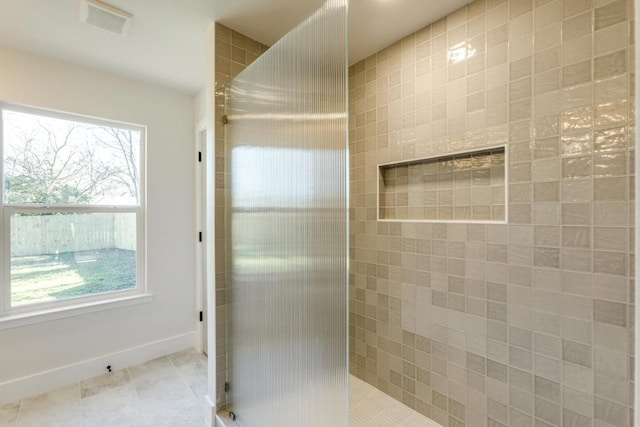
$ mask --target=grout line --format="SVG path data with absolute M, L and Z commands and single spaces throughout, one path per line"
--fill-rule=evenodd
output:
M 24 399 L 22 399 L 19 404 L 18 413 L 16 417 L 14 425 L 18 427 L 19 423 L 21 417 L 23 406 Z
M 147 414 L 147 411 L 145 411 L 140 400 L 138 393 L 137 387 L 133 378 L 130 371 L 130 367 L 125 368 L 130 381 L 133 388 L 133 391 L 135 395 L 138 406 L 143 416 L 144 420 L 145 426 L 150 426 Z M 140 365 L 135 365 L 138 366 Z
M 174 360 L 170 357 L 171 355 L 166 356 L 169 360 L 176 374 L 184 386 L 190 391 L 191 395 L 193 395 L 194 399 L 198 405 L 199 408 L 200 406 L 199 402 L 197 402 L 197 397 L 194 393 L 190 386 L 180 372 L 177 366 L 174 362 Z
M 80 426 L 83 427 L 85 422 L 84 419 L 84 414 L 82 402 L 83 401 L 82 396 L 82 384 L 81 386 L 82 381 L 79 381 L 75 384 L 77 384 L 78 400 L 79 412 Z

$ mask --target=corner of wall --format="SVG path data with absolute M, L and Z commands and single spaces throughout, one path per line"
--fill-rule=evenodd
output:
M 90 379 L 105 372 L 105 366 L 110 365 L 119 370 L 194 347 L 196 336 L 195 332 L 188 333 L 130 348 L 124 350 L 75 363 L 5 382 L 0 383 L 0 405 L 13 402 L 70 384 L 75 382 Z

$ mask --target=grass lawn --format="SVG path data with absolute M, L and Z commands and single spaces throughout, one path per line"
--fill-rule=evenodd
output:
M 13 306 L 44 302 L 132 288 L 136 286 L 136 251 L 117 249 L 103 249 L 90 251 L 71 252 L 48 255 L 16 257 L 11 258 L 11 301 Z

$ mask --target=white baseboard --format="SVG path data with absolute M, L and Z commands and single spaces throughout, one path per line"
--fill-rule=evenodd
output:
M 0 383 L 0 405 L 17 401 L 24 398 L 40 394 L 79 381 L 86 380 L 105 373 L 105 367 L 110 364 L 117 370 L 142 363 L 160 357 L 197 346 L 197 335 L 195 331 L 153 342 L 95 358 L 60 367 L 24 377 Z

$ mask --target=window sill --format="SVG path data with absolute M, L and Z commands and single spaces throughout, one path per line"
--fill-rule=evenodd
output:
M 144 294 L 113 299 L 80 304 L 45 310 L 11 315 L 0 317 L 0 331 L 7 329 L 41 323 L 71 317 L 83 315 L 101 311 L 124 307 L 151 302 L 154 294 Z

